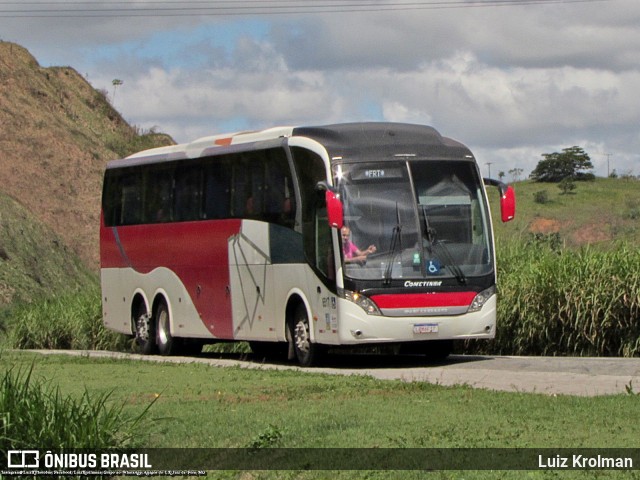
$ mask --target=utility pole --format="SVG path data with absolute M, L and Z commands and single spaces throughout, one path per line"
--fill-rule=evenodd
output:
M 491 178 L 491 166 L 493 162 L 487 162 L 484 164 L 488 165 L 488 177 Z
M 610 174 L 610 158 L 612 154 L 610 153 L 604 153 L 604 154 L 607 158 L 607 178 L 609 178 Z

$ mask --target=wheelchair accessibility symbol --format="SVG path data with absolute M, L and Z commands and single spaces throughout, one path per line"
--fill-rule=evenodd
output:
M 427 262 L 426 268 L 427 266 L 427 274 L 430 275 L 435 275 L 439 274 L 441 270 L 441 266 L 440 262 L 436 259 L 432 259 Z

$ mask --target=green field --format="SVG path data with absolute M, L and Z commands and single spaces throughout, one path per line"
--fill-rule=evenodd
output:
M 640 395 L 630 394 L 591 398 L 483 391 L 464 386 L 446 387 L 417 382 L 383 381 L 365 377 L 344 377 L 292 371 L 270 371 L 235 368 L 216 368 L 199 364 L 161 364 L 123 360 L 102 360 L 4 352 L 1 365 L 28 368 L 35 361 L 32 378 L 42 379 L 51 387 L 58 386 L 61 394 L 77 398 L 87 391 L 94 395 L 110 395 L 109 404 L 123 407 L 123 414 L 134 418 L 155 401 L 145 416 L 138 433 L 140 444 L 148 447 L 221 448 L 446 448 L 471 447 L 574 448 L 640 448 L 637 426 L 640 422 Z M 210 478 L 293 478 L 300 479 L 333 478 L 523 478 L 637 478 L 618 472 L 576 472 L 460 471 L 423 472 L 355 471 L 334 472 L 318 471 L 262 472 L 210 472 Z
M 514 183 L 517 204 L 516 219 L 503 225 L 499 220 L 496 192 L 489 188 L 488 193 L 495 221 L 494 226 L 499 249 L 500 243 L 511 239 L 528 240 L 531 233 L 558 233 L 564 245 L 574 247 L 590 244 L 605 247 L 612 242 L 627 241 L 638 244 L 640 240 L 640 181 L 631 179 L 613 179 L 597 178 L 593 181 L 575 182 L 576 190 L 572 193 L 564 195 L 555 183 L 537 183 L 530 180 Z M 544 190 L 548 199 L 547 203 L 536 203 L 535 194 Z

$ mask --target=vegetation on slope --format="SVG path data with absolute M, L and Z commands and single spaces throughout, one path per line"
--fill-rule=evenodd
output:
M 511 222 L 502 225 L 497 219 L 495 226 L 498 248 L 503 241 L 512 238 L 527 242 L 532 235 L 543 236 L 556 236 L 562 245 L 569 247 L 577 247 L 585 245 L 596 245 L 603 248 L 615 241 L 628 241 L 637 245 L 640 244 L 640 180 L 629 178 L 625 179 L 597 178 L 593 181 L 576 183 L 576 188 L 572 193 L 563 194 L 557 184 L 528 181 L 514 183 L 517 201 L 516 218 Z M 492 204 L 493 218 L 499 219 L 496 192 L 488 191 L 489 199 Z
M 141 149 L 174 143 L 169 137 L 151 132 L 144 134 L 128 124 L 108 102 L 104 92 L 97 91 L 80 74 L 70 67 L 42 68 L 26 49 L 10 42 L 0 42 L 0 176 L 3 180 L 0 190 L 18 201 L 56 233 L 91 268 L 98 269 L 98 244 L 97 227 L 99 219 L 101 186 L 104 167 L 107 161 L 127 155 Z
M 23 303 L 46 298 L 64 290 L 84 288 L 88 285 L 96 283 L 95 275 L 84 266 L 80 260 L 62 241 L 56 234 L 37 220 L 28 210 L 6 195 L 0 193 L 0 307 L 13 303 Z

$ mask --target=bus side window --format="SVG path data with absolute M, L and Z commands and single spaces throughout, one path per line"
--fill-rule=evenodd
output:
M 266 168 L 264 180 L 264 209 L 263 211 L 265 220 L 285 226 L 289 228 L 293 228 L 295 217 L 295 202 L 291 174 L 285 152 L 281 149 L 275 149 L 267 151 Z
M 174 221 L 189 221 L 201 219 L 202 191 L 202 169 L 201 165 L 194 165 L 192 166 L 187 166 L 176 169 L 175 178 L 174 205 Z
M 140 224 L 142 221 L 142 173 L 140 169 L 136 168 L 123 174 L 120 183 L 121 186 L 119 203 L 120 207 L 119 221 L 116 221 L 117 224 L 126 225 Z
M 158 168 L 153 168 L 147 171 L 145 177 L 145 186 L 144 219 L 145 223 L 157 223 L 168 222 L 172 220 L 172 200 L 173 178 L 173 169 L 169 167 L 162 167 Z
M 303 245 L 305 256 L 308 262 L 330 280 L 336 277 L 333 273 L 331 231 L 326 218 L 326 206 L 324 202 L 324 192 L 318 192 L 315 187 L 319 181 L 326 181 L 326 177 L 324 163 L 319 156 L 305 149 L 294 147 L 292 151 L 301 197 Z
M 315 243 L 315 262 L 319 270 L 324 273 L 327 277 L 332 278 L 330 266 L 333 261 L 333 255 L 331 230 L 328 221 L 325 192 L 323 191 L 316 191 L 315 210 Z
M 247 210 L 251 210 L 250 175 L 248 162 L 244 155 L 240 154 L 232 157 L 233 172 L 231 186 L 232 184 L 231 194 L 232 202 L 231 217 L 238 218 L 243 218 L 248 214 Z
M 247 200 L 247 215 L 252 218 L 259 219 L 263 219 L 264 207 L 264 195 L 266 187 L 264 174 L 266 165 L 267 156 L 267 152 L 261 151 L 249 153 L 247 162 L 250 181 L 250 187 L 249 196 Z
M 205 169 L 204 206 L 204 219 L 223 219 L 230 217 L 231 179 L 231 164 L 228 158 L 224 157 L 214 157 L 208 164 Z
M 122 210 L 121 202 L 122 198 L 121 194 L 120 173 L 116 170 L 107 170 L 105 174 L 102 209 L 103 207 L 104 222 L 107 227 L 120 225 L 120 214 Z

